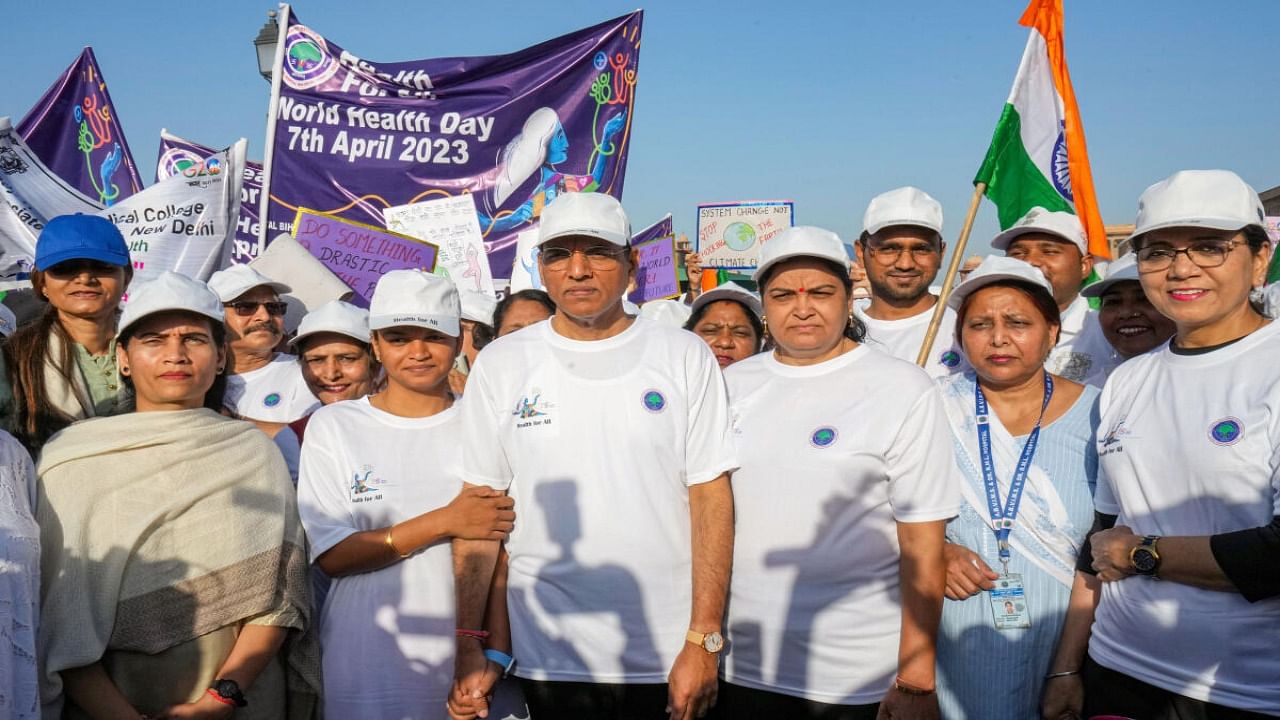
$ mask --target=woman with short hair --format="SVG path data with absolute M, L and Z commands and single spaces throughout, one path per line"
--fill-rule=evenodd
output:
M 9 428 L 34 455 L 51 435 L 79 419 L 117 414 L 129 410 L 129 391 L 121 381 L 116 362 L 115 338 L 118 309 L 133 272 L 128 248 L 119 230 L 106 218 L 79 214 L 55 217 L 46 223 L 37 241 L 35 265 L 30 277 L 35 296 L 48 305 L 35 322 L 18 330 L 4 345 L 5 378 L 14 396 L 8 412 Z
M 313 718 L 318 705 L 318 661 L 312 636 L 304 538 L 291 486 L 282 459 L 269 439 L 250 424 L 220 415 L 226 358 L 222 303 L 204 284 L 167 271 L 136 289 L 121 319 L 116 345 L 119 367 L 134 389 L 137 409 L 134 413 L 76 423 L 53 437 L 45 447 L 38 467 L 43 589 L 39 637 L 45 717 L 134 718 L 159 717 Z
M 493 314 L 493 326 L 496 337 L 501 337 L 533 324 L 550 318 L 555 312 L 555 304 L 544 290 L 526 289 L 508 295 L 499 302 Z
M 934 683 L 935 639 L 944 586 L 943 535 L 945 520 L 955 515 L 959 499 L 950 446 L 920 440 L 945 435 L 947 429 L 938 393 L 923 370 L 861 343 L 864 328 L 851 314 L 851 287 L 845 247 L 836 234 L 810 226 L 784 229 L 764 246 L 756 277 L 761 289 L 765 319 L 776 349 L 730 365 L 725 373 L 741 467 L 733 476 L 736 535 L 727 624 L 728 645 L 718 712 L 736 720 L 791 718 L 873 719 L 879 717 L 939 718 Z
M 1165 347 L 1127 361 L 1112 374 L 1101 394 L 1097 446 L 1099 457 L 1095 528 L 1077 565 L 1078 575 L 1101 583 L 1076 583 L 1069 617 L 1050 673 L 1063 676 L 1045 688 L 1044 716 L 1078 713 L 1164 720 L 1173 718 L 1236 719 L 1280 716 L 1280 660 L 1274 651 L 1280 623 L 1280 364 L 1280 327 L 1251 304 L 1251 292 L 1263 282 L 1272 248 L 1263 226 L 1264 208 L 1256 192 L 1234 173 L 1218 170 L 1178 172 L 1142 193 L 1132 241 L 1141 286 L 1152 305 L 1176 325 L 1174 337 Z
M 1067 611 L 1077 555 L 1093 516 L 1091 490 L 1096 472 L 1092 414 L 1098 390 L 1049 374 L 1043 365 L 1058 338 L 1061 319 L 1050 285 L 1038 268 L 1016 259 L 992 256 L 983 261 L 951 294 L 947 305 L 956 313 L 955 338 L 972 369 L 939 380 L 955 455 L 963 480 L 960 490 L 965 502 L 946 530 L 947 585 L 939 638 L 939 696 L 944 717 L 953 720 L 1025 720 L 1038 714 L 1041 689 Z

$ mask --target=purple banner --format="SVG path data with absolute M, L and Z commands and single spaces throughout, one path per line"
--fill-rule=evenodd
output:
M 61 178 L 90 198 L 109 206 L 140 191 L 143 186 L 92 49 L 87 46 L 78 58 L 46 92 L 16 127 L 28 146 Z
M 667 214 L 664 218 L 645 228 L 634 234 L 631 239 L 631 245 L 636 246 L 656 239 L 674 235 L 673 222 L 671 214 Z
M 230 260 L 233 264 L 247 264 L 258 256 L 259 242 L 259 224 L 258 217 L 263 171 L 262 164 L 249 161 L 244 166 L 239 215 Z M 176 175 L 189 173 L 200 167 L 206 159 L 217 154 L 217 150 L 170 134 L 162 130 L 156 174 L 157 181 Z
M 627 296 L 633 303 L 640 304 L 653 300 L 674 298 L 680 295 L 679 279 L 677 271 L 675 240 L 673 236 L 670 235 L 641 244 L 632 244 L 638 258 L 634 289 Z
M 265 237 L 288 230 L 299 206 L 381 227 L 384 208 L 472 192 L 494 277 L 508 277 L 519 232 L 534 227 L 543 207 L 561 192 L 598 191 L 621 197 L 634 108 L 642 13 L 638 11 L 508 55 L 430 59 L 395 63 L 375 63 L 358 58 L 285 13 L 277 74 L 278 98 L 273 98 L 268 140 Z
M 351 303 L 367 308 L 377 282 L 386 272 L 398 269 L 419 269 L 430 272 L 435 270 L 438 253 L 438 246 L 378 228 L 318 213 L 302 208 L 296 214 L 292 224 L 294 238 L 354 291 Z

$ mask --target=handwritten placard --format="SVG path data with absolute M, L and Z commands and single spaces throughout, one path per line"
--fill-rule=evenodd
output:
M 698 208 L 697 229 L 697 250 L 703 268 L 750 270 L 758 266 L 761 246 L 780 231 L 794 224 L 794 203 L 790 201 L 750 201 L 742 202 L 700 204 Z
M 389 271 L 399 269 L 418 269 L 430 272 L 435 272 L 439 250 L 437 246 L 411 237 L 372 226 L 341 219 L 304 208 L 299 208 L 293 226 L 293 236 L 308 252 L 319 260 L 355 292 L 350 302 L 366 308 L 378 280 Z
M 388 208 L 382 212 L 388 230 L 405 234 L 437 246 L 439 250 L 438 265 L 444 269 L 460 291 L 469 290 L 494 295 L 494 286 L 492 274 L 485 250 L 474 199 L 470 193 Z
M 637 304 L 655 300 L 679 297 L 680 291 L 676 260 L 675 239 L 674 235 L 663 237 L 633 246 L 638 258 L 635 287 L 628 295 L 628 299 Z

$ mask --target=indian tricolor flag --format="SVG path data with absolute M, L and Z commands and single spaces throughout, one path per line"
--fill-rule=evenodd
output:
M 986 183 L 985 195 L 997 206 L 1000 229 L 1008 228 L 1035 206 L 1078 214 L 1089 238 L 1089 250 L 1095 257 L 1110 258 L 1110 250 L 1104 227 L 1098 212 L 1082 126 L 1065 59 L 1063 39 L 1063 0 L 1032 0 L 1019 22 L 1032 29 L 1009 97 L 1005 105 L 990 147 L 974 183 Z

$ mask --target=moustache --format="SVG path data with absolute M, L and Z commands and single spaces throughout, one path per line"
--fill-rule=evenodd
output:
M 244 334 L 249 334 L 261 331 L 279 335 L 279 331 L 273 322 L 258 322 L 247 326 L 244 331 Z

